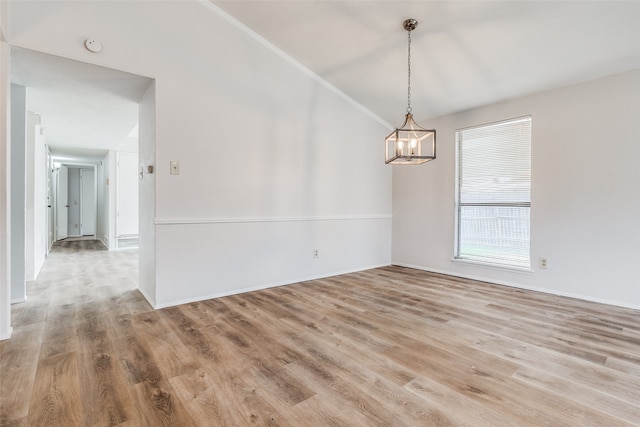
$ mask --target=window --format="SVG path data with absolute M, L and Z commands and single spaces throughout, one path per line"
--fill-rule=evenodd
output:
M 457 150 L 456 239 L 456 259 L 520 268 L 530 269 L 530 189 L 531 167 L 531 116 L 464 129 L 456 131 Z

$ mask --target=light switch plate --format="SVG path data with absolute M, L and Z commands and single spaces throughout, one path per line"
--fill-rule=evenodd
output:
M 173 175 L 179 175 L 180 173 L 180 166 L 178 161 L 170 161 L 170 174 Z

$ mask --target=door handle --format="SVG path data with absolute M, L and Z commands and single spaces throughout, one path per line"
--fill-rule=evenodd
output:
M 46 206 L 49 208 L 50 208 L 53 206 L 51 205 Z
M 64 206 L 68 208 L 70 206 L 68 204 Z

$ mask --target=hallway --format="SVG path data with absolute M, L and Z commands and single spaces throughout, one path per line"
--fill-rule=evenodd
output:
M 36 282 L 27 283 L 28 304 L 17 304 L 12 307 L 12 314 L 16 328 L 41 321 L 55 315 L 62 310 L 68 311 L 72 308 L 77 313 L 86 313 L 90 306 L 108 303 L 103 309 L 108 308 L 124 314 L 129 312 L 129 305 L 121 304 L 131 298 L 130 294 L 136 295 L 135 300 L 142 297 L 135 292 L 138 276 L 138 258 L 136 250 L 118 251 L 107 251 L 99 241 L 93 240 L 79 239 L 55 242 Z
M 40 421 L 56 419 L 56 414 L 69 413 L 67 405 L 80 404 L 83 393 L 62 399 L 62 393 L 67 394 L 79 388 L 70 386 L 72 382 L 79 381 L 76 356 L 88 353 L 90 347 L 103 338 L 105 328 L 120 316 L 152 310 L 137 289 L 138 250 L 107 251 L 98 240 L 75 240 L 56 242 L 42 269 L 37 281 L 27 283 L 28 302 L 12 305 L 14 331 L 11 339 L 0 344 L 0 425 L 34 425 L 32 418 L 27 422 L 30 406 L 33 417 L 34 411 L 40 411 Z M 73 379 L 64 373 L 68 368 L 74 372 Z M 43 402 L 42 407 L 32 406 L 32 402 Z M 73 368 L 66 364 L 72 361 Z

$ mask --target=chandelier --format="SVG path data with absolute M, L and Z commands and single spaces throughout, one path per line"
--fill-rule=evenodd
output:
M 385 163 L 389 164 L 410 164 L 414 165 L 421 164 L 436 158 L 436 133 L 435 129 L 428 130 L 421 127 L 414 121 L 412 113 L 411 100 L 411 32 L 417 27 L 418 23 L 416 19 L 406 19 L 403 24 L 404 29 L 408 32 L 408 85 L 407 104 L 405 120 L 403 124 L 386 137 L 385 142 L 386 148 Z

